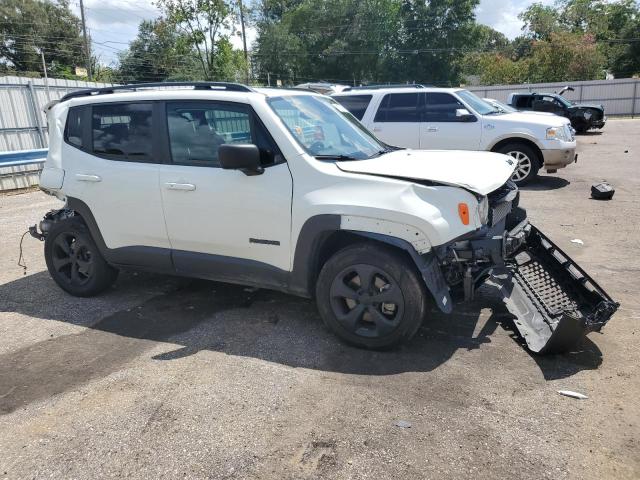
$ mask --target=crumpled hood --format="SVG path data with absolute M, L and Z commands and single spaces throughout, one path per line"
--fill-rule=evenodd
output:
M 503 185 L 512 175 L 516 165 L 512 158 L 502 154 L 481 151 L 431 150 L 399 150 L 374 158 L 365 160 L 336 162 L 337 167 L 343 171 L 347 172 L 389 177 L 418 181 L 428 181 L 441 184 L 461 187 L 482 195 L 486 195 Z

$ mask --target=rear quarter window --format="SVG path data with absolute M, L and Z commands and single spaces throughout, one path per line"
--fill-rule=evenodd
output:
M 372 95 L 350 95 L 348 96 L 338 96 L 333 98 L 346 108 L 347 110 L 359 120 L 361 121 L 372 98 Z
M 64 136 L 65 142 L 78 148 L 82 148 L 83 136 L 83 115 L 84 107 L 71 107 L 68 112 Z

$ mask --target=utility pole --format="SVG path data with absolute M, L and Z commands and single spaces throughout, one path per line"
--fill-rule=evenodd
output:
M 247 48 L 245 27 L 243 3 L 242 0 L 239 0 L 239 6 L 241 25 L 244 52 L 245 62 L 245 68 L 246 84 L 249 85 L 249 69 L 248 52 Z
M 79 0 L 80 11 L 81 15 L 81 20 L 83 33 L 85 49 L 86 64 L 88 79 L 90 82 L 92 79 L 90 52 L 88 39 L 85 18 L 84 8 L 83 4 L 83 0 Z
M 49 87 L 48 80 L 48 76 L 46 64 L 43 49 L 40 49 L 41 56 L 44 75 L 47 98 L 50 103 L 51 100 Z

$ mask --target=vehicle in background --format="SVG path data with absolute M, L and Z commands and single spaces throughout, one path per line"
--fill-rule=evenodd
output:
M 548 172 L 554 172 L 576 161 L 576 141 L 566 121 L 560 117 L 535 115 L 520 112 L 508 113 L 496 108 L 467 90 L 459 88 L 440 88 L 420 86 L 398 86 L 391 88 L 351 89 L 331 95 L 386 144 L 409 148 L 436 150 L 481 150 L 502 153 L 513 157 L 519 162 L 511 180 L 520 185 L 526 184 L 535 178 L 539 169 L 544 167 Z
M 566 87 L 562 89 L 560 94 L 553 93 L 521 93 L 515 92 L 510 94 L 508 98 L 508 104 L 512 107 L 520 111 L 528 111 L 552 113 L 569 119 L 573 128 L 579 133 L 584 133 L 593 128 L 602 129 L 606 122 L 605 110 L 603 105 L 575 103 L 568 100 L 561 95 L 565 91 L 574 89 L 570 87 Z
M 310 82 L 308 83 L 303 83 L 295 86 L 295 88 L 309 90 L 318 93 L 328 95 L 340 92 L 349 87 L 345 85 L 335 84 L 324 82 Z
M 581 269 L 526 220 L 526 211 L 518 206 L 519 189 L 509 180 L 516 165 L 511 157 L 488 152 L 432 152 L 391 148 L 375 138 L 343 107 L 329 97 L 298 90 L 253 88 L 238 84 L 197 82 L 142 84 L 76 91 L 49 105 L 47 112 L 51 147 L 40 180 L 41 189 L 66 202 L 63 208 L 51 211 L 29 232 L 44 243 L 44 256 L 51 276 L 64 291 L 76 296 L 92 296 L 111 288 L 121 267 L 269 288 L 315 299 L 324 324 L 346 342 L 366 348 L 388 348 L 413 338 L 434 303 L 443 313 L 452 313 L 454 298 L 473 300 L 475 289 L 492 278 L 530 349 L 539 353 L 569 349 L 587 332 L 601 329 L 619 307 Z
M 505 113 L 513 113 L 518 112 L 518 110 L 503 102 L 490 98 L 482 98 L 487 102 L 499 110 Z M 528 114 L 533 114 L 547 116 L 555 116 L 563 119 L 564 123 L 568 125 L 571 129 L 572 132 L 575 136 L 575 130 L 571 125 L 569 120 L 565 117 L 561 117 L 555 114 L 546 112 L 539 112 L 529 111 Z

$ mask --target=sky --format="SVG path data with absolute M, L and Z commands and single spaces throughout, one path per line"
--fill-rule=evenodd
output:
M 144 19 L 155 19 L 159 14 L 152 0 L 84 0 L 85 11 L 87 24 L 92 38 L 94 51 L 100 58 L 101 63 L 108 65 L 116 60 L 118 51 L 125 49 L 128 43 L 136 36 L 138 24 Z M 522 25 L 516 16 L 536 0 L 481 0 L 476 10 L 476 17 L 478 22 L 488 25 L 501 32 L 511 39 L 520 34 Z M 242 40 L 240 36 L 234 36 L 232 42 L 236 48 L 242 48 Z M 247 38 L 249 45 L 255 38 L 255 31 L 248 29 Z M 71 6 L 79 16 L 79 0 L 72 0 Z M 537 0 L 545 4 L 552 4 L 554 0 Z

